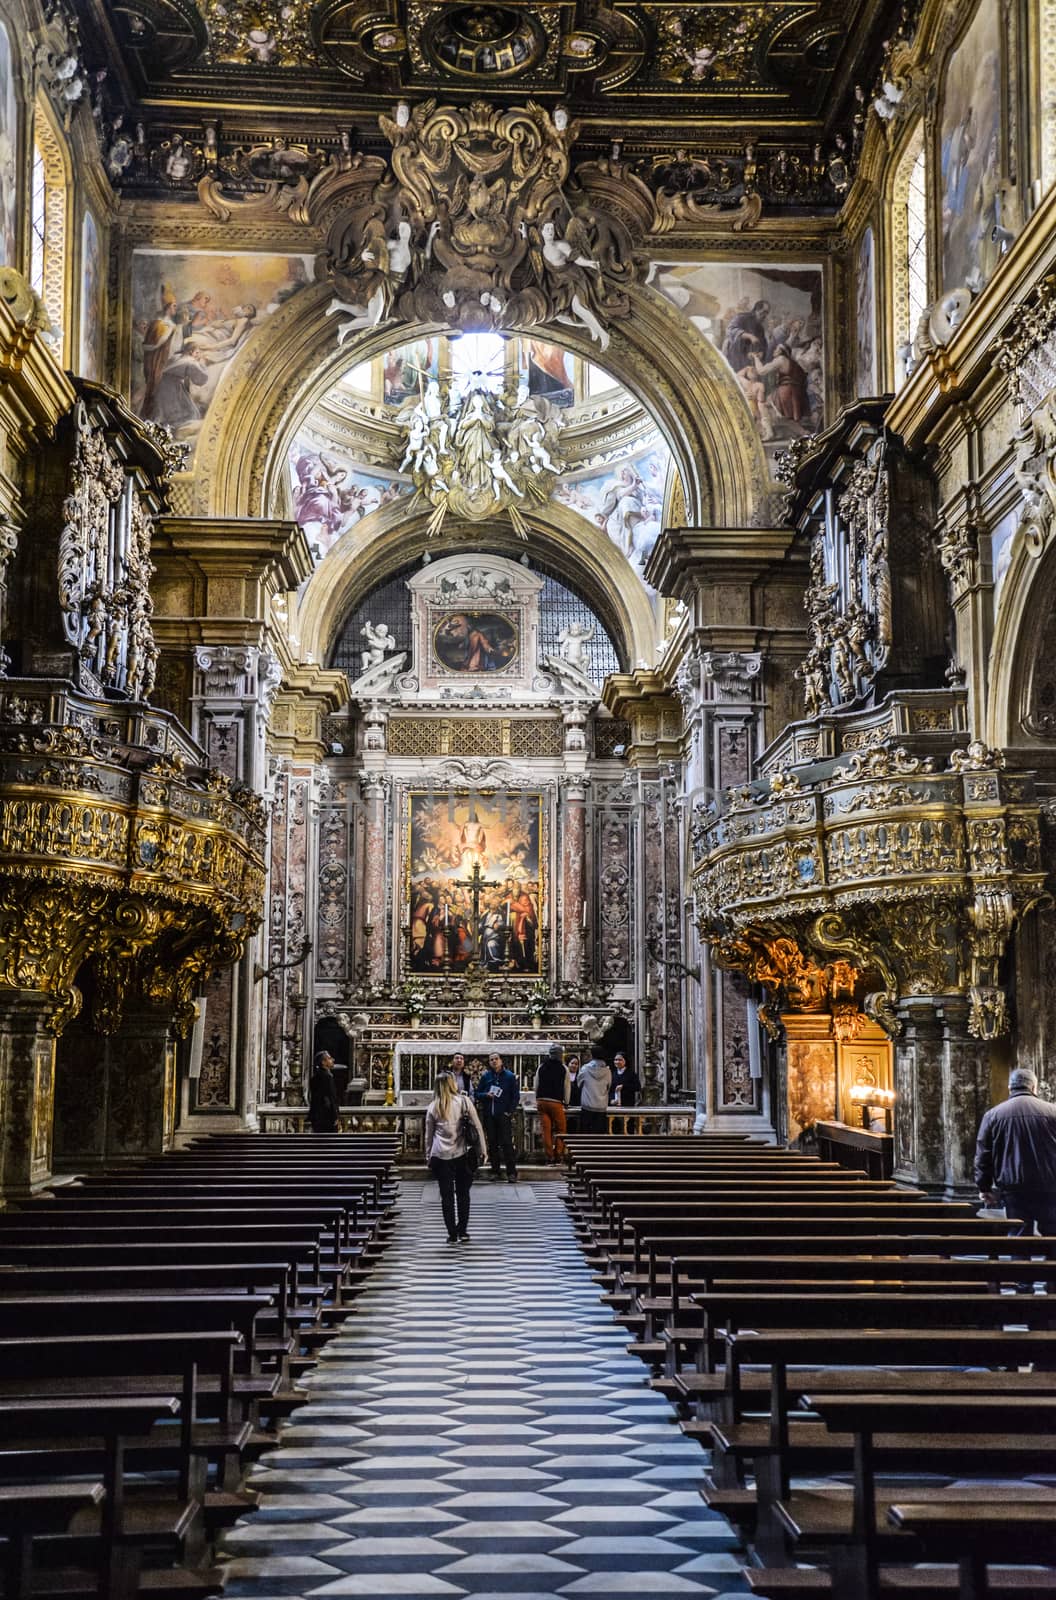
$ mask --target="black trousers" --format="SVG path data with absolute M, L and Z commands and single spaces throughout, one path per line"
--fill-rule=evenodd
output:
M 606 1111 L 581 1108 L 579 1123 L 579 1132 L 586 1134 L 605 1134 L 608 1130 L 608 1116 Z
M 516 1177 L 516 1160 L 513 1139 L 512 1114 L 493 1112 L 486 1124 L 489 1159 L 492 1172 L 497 1178 L 500 1174 L 504 1163 L 508 1177 Z
M 1044 1192 L 1009 1186 L 1001 1186 L 999 1190 L 1000 1197 L 1010 1221 L 1009 1237 L 1033 1236 L 1036 1223 L 1038 1232 L 1044 1236 L 1052 1236 L 1056 1230 L 1056 1196 Z
M 470 1210 L 470 1195 L 472 1176 L 465 1156 L 446 1159 L 434 1158 L 430 1163 L 430 1168 L 439 1185 L 442 1214 L 449 1237 L 467 1233 Z

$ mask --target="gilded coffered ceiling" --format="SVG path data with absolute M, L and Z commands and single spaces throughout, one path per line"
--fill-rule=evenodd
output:
M 374 128 L 373 113 L 399 96 L 530 96 L 567 102 L 589 139 L 619 137 L 648 146 L 711 130 L 735 137 L 800 142 L 851 131 L 857 81 L 869 81 L 899 9 L 887 0 L 714 0 L 710 3 L 599 4 L 592 0 L 489 4 L 407 0 L 79 0 L 85 40 L 91 42 L 126 110 L 150 120 L 209 112 L 249 130 L 278 122 L 311 131 L 337 119 Z

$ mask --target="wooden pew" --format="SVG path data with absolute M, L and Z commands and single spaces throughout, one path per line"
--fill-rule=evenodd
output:
M 178 1416 L 179 1400 L 174 1396 L 122 1397 L 28 1400 L 0 1400 L 0 1477 L 8 1479 L 13 1469 L 19 1475 L 38 1477 L 57 1456 L 59 1484 L 64 1472 L 86 1468 L 100 1472 L 102 1493 L 73 1509 L 87 1514 L 91 1523 L 98 1516 L 100 1594 L 118 1600 L 136 1593 L 139 1567 L 138 1554 L 126 1538 L 126 1483 L 125 1452 L 130 1439 L 151 1428 L 161 1418 Z M 15 1592 L 31 1593 L 32 1540 L 16 1539 L 9 1558 L 18 1573 Z M 33 1529 L 34 1536 L 60 1531 L 54 1527 Z M 2 1486 L 17 1489 L 17 1482 Z
M 29 1600 L 33 1593 L 33 1542 L 42 1535 L 66 1530 L 74 1514 L 84 1507 L 96 1508 L 102 1504 L 105 1493 L 103 1483 L 83 1480 L 25 1484 L 0 1484 L 0 1536 L 6 1547 L 3 1555 L 4 1593 L 8 1600 Z
M 1002 1583 L 989 1569 L 994 1562 L 1056 1565 L 1056 1507 L 1048 1504 L 989 1504 L 946 1490 L 941 1500 L 926 1504 L 901 1502 L 888 1508 L 891 1526 L 912 1536 L 921 1547 L 926 1561 L 957 1561 L 959 1600 L 995 1600 Z M 1042 1580 L 1050 1592 L 1056 1589 L 1052 1575 L 1022 1574 L 1038 1595 Z
M 386 1244 L 396 1186 L 391 1178 L 396 1142 L 390 1137 L 366 1148 L 351 1135 L 335 1147 L 306 1141 L 261 1157 L 252 1138 L 227 1150 L 207 1141 L 196 1150 L 89 1175 L 0 1217 L 0 1408 L 14 1401 L 33 1404 L 39 1416 L 59 1411 L 66 1433 L 49 1441 L 11 1436 L 0 1444 L 0 1486 L 31 1461 L 52 1474 L 72 1465 L 90 1473 L 102 1446 L 85 1431 L 87 1408 L 138 1398 L 158 1412 L 166 1382 L 180 1391 L 179 1423 L 127 1439 L 122 1454 L 152 1485 L 176 1468 L 183 1509 L 174 1502 L 162 1519 L 136 1502 L 124 1544 L 163 1541 L 173 1560 L 191 1566 L 204 1547 L 203 1507 L 214 1526 L 235 1499 L 249 1431 L 243 1403 L 273 1396 L 280 1378 L 253 1375 L 257 1355 L 270 1365 L 277 1347 L 289 1347 L 287 1328 L 310 1346 L 333 1331 L 319 1321 L 324 1310 L 343 1315 L 343 1288 L 365 1275 Z M 98 1564 L 104 1522 L 81 1516 L 56 1549 L 80 1551 Z M 175 1575 L 181 1594 L 212 1592 L 217 1576 Z M 61 1528 L 68 1509 L 59 1491 L 40 1513 L 48 1527 Z M 100 1593 L 117 1594 L 121 1575 L 104 1576 Z M 24 1571 L 32 1560 L 21 1542 L 11 1559 Z M 144 1593 L 167 1586 L 163 1573 L 153 1575 Z M 218 1489 L 209 1489 L 208 1468 L 216 1467 Z M 219 1434 L 225 1427 L 234 1443 L 227 1449 Z M 235 1375 L 235 1354 L 249 1373 Z M 271 1319 L 275 1336 L 260 1337 Z

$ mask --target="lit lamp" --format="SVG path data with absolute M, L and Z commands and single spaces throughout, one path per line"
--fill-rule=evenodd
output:
M 873 1106 L 880 1107 L 884 1115 L 885 1132 L 889 1134 L 893 1131 L 892 1121 L 893 1109 L 896 1099 L 895 1090 L 881 1088 L 871 1083 L 856 1083 L 849 1089 L 849 1098 L 853 1105 L 860 1107 L 863 1128 L 868 1130 L 871 1124 L 870 1111 Z

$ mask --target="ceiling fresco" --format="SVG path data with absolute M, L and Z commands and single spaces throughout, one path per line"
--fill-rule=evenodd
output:
M 78 0 L 83 39 L 93 41 L 128 109 L 201 108 L 221 117 L 256 115 L 266 103 L 280 118 L 303 120 L 306 134 L 320 119 L 373 113 L 399 96 L 511 95 L 565 101 L 587 129 L 652 144 L 716 125 L 772 139 L 829 135 L 854 113 L 854 84 L 874 71 L 883 39 L 898 9 L 882 0 L 726 0 L 708 4 L 662 3 L 597 5 L 593 0 L 490 4 L 408 0 Z

